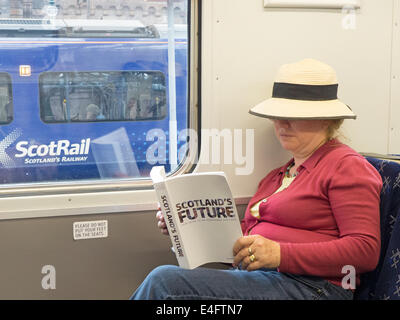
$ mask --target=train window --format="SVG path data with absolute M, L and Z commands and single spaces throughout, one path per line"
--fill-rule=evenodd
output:
M 6 73 L 1 73 L 0 71 L 0 124 L 6 124 L 10 123 L 13 119 L 13 109 L 11 79 L 10 75 Z
M 32 1 L 2 1 L 0 20 L 0 126 L 0 143 L 6 146 L 0 157 L 0 188 L 11 188 L 14 193 L 24 190 L 21 186 L 55 193 L 70 187 L 87 191 L 118 184 L 118 189 L 150 185 L 149 173 L 154 165 L 163 165 L 169 174 L 190 165 L 186 158 L 188 154 L 189 129 L 196 125 L 194 110 L 195 99 L 190 97 L 197 83 L 194 72 L 188 72 L 191 65 L 196 71 L 195 58 L 191 64 L 190 52 L 197 53 L 190 44 L 189 26 L 194 15 L 194 0 L 159 0 L 155 1 L 139 0 L 88 1 L 64 0 L 36 0 Z
M 71 122 L 114 121 L 129 121 L 160 120 L 166 117 L 166 92 L 165 77 L 162 72 L 153 71 L 135 71 L 101 72 L 53 72 L 40 75 L 39 80 L 39 91 L 41 118 L 44 122 L 50 123 Z

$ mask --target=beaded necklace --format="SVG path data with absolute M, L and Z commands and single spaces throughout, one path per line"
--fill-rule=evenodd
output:
M 293 178 L 297 176 L 298 174 L 298 172 L 296 172 L 292 175 L 289 174 L 290 170 L 295 164 L 294 160 L 287 168 L 285 174 L 285 176 L 289 178 Z M 311 152 L 307 158 L 313 154 L 317 149 L 327 142 L 327 140 L 323 139 L 320 144 Z M 330 141 L 329 139 L 328 141 Z
M 287 168 L 285 174 L 285 176 L 289 178 L 292 177 L 296 177 L 298 173 L 297 172 L 292 175 L 290 175 L 290 172 L 289 174 L 291 168 L 296 164 L 294 162 L 290 164 Z

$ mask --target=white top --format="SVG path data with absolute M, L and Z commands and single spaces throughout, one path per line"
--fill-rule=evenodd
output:
M 280 187 L 274 192 L 274 194 L 284 190 L 290 185 L 295 178 L 296 176 L 287 177 L 286 175 L 285 175 L 282 181 L 282 183 Z M 259 211 L 259 207 L 262 202 L 267 202 L 268 198 L 268 197 L 261 200 L 255 204 L 250 208 L 250 214 L 254 216 L 254 217 L 258 219 L 260 218 Z

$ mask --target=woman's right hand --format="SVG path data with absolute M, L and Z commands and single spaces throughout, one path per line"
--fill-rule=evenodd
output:
M 157 223 L 158 228 L 160 229 L 161 233 L 165 235 L 169 235 L 169 233 L 163 216 L 160 205 L 158 203 L 158 210 L 156 214 L 156 218 L 158 222 Z

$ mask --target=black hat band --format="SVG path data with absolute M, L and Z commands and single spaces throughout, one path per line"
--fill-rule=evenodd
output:
M 337 100 L 338 84 L 328 85 L 307 85 L 276 82 L 274 84 L 272 98 L 281 98 L 297 100 L 320 101 L 333 100 Z

